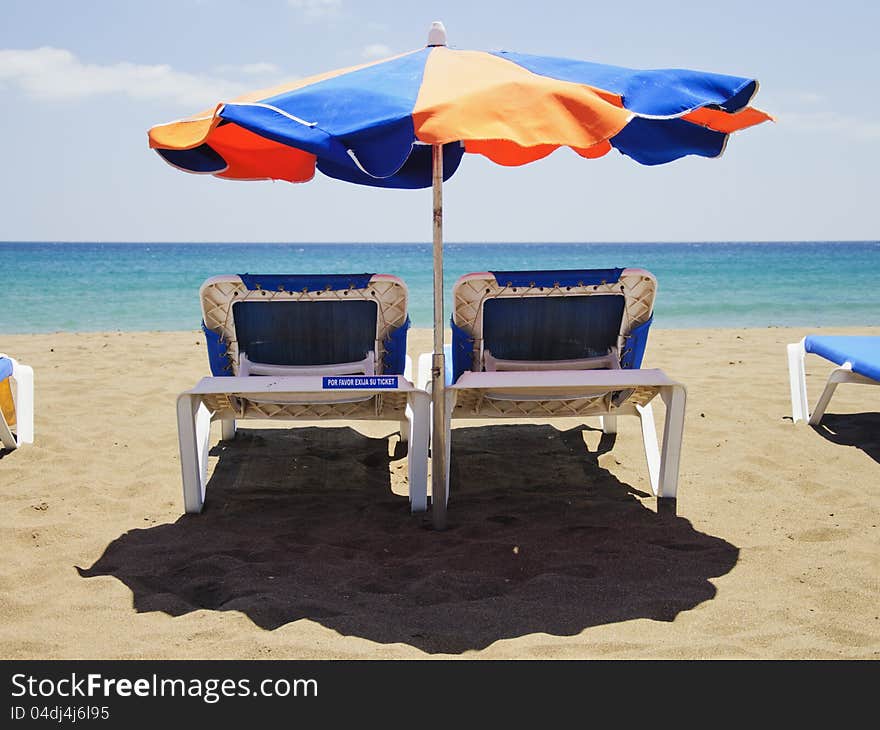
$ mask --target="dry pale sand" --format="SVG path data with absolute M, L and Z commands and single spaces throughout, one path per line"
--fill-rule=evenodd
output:
M 0 347 L 35 368 L 37 393 L 36 443 L 0 458 L 0 519 L 4 557 L 0 564 L 0 655 L 5 658 L 410 658 L 440 656 L 504 658 L 877 658 L 880 647 L 880 388 L 841 386 L 822 430 L 790 423 L 784 345 L 806 334 L 802 329 L 654 331 L 645 365 L 661 367 L 690 387 L 677 515 L 658 514 L 649 490 L 637 422 L 621 418 L 619 435 L 609 451 L 594 424 L 562 419 L 545 425 L 499 422 L 455 429 L 449 531 L 432 532 L 429 518 L 407 513 L 405 459 L 394 422 L 288 429 L 248 421 L 234 443 L 214 448 L 207 506 L 202 515 L 183 516 L 174 408 L 175 396 L 207 372 L 204 345 L 196 332 L 4 336 Z M 808 360 L 811 399 L 815 399 L 829 364 Z M 428 331 L 413 332 L 410 352 L 429 348 Z M 879 328 L 837 331 L 880 335 Z

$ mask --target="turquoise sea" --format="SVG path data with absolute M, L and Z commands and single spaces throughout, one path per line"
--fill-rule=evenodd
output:
M 201 321 L 197 290 L 204 279 L 220 273 L 388 273 L 399 275 L 410 287 L 410 310 L 414 326 L 430 327 L 432 319 L 432 268 L 430 243 L 405 244 L 61 243 L 0 242 L 1 301 L 0 334 L 64 331 L 195 330 Z M 658 278 L 659 290 L 655 308 L 656 328 L 880 325 L 880 241 L 859 242 L 715 243 L 462 243 L 445 245 L 445 281 L 447 321 L 451 288 L 457 277 L 472 271 L 639 266 L 651 270 Z

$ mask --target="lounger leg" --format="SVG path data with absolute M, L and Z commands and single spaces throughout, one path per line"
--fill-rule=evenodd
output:
M 446 400 L 445 427 L 447 436 L 446 439 L 446 490 L 445 498 L 447 505 L 450 492 L 451 456 L 451 443 L 452 439 L 451 432 L 451 415 L 456 403 L 457 395 L 454 391 L 446 391 Z
M 608 434 L 617 434 L 617 416 L 613 415 L 605 415 L 600 417 L 601 425 L 603 433 Z
M 657 494 L 658 499 L 665 498 L 676 499 L 684 424 L 686 400 L 686 390 L 681 384 L 662 388 L 660 394 L 666 406 L 666 414 L 664 427 L 660 466 L 660 475 Z
M 432 490 L 432 511 L 435 527 L 439 524 L 445 525 L 446 513 L 450 489 L 451 427 L 451 416 L 456 400 L 456 393 L 448 389 L 445 394 L 445 413 L 446 447 L 445 451 L 446 463 L 445 494 L 441 504 Z M 428 404 L 431 417 L 429 431 L 432 448 L 434 443 L 433 430 L 436 426 L 434 422 L 432 404 Z M 433 461 L 433 451 L 431 455 Z
M 431 365 L 432 353 L 423 353 L 418 357 L 417 368 L 417 374 L 416 387 L 422 390 L 427 390 L 431 382 Z
M 400 440 L 402 443 L 408 441 L 410 437 L 410 431 L 413 418 L 413 413 L 412 406 L 408 404 L 405 410 L 405 418 L 400 421 Z
M 427 482 L 428 448 L 430 437 L 430 397 L 424 392 L 414 392 L 410 397 L 410 403 L 407 407 L 407 415 L 411 421 L 402 423 L 401 434 L 406 433 L 410 436 L 407 459 L 408 463 L 409 497 L 412 513 L 427 511 Z
M 659 486 L 661 458 L 656 431 L 652 405 L 650 403 L 644 406 L 636 406 L 640 420 L 644 447 L 646 456 L 650 483 L 652 491 L 656 497 L 659 493 Z
M 189 513 L 200 513 L 203 507 L 207 482 L 207 462 L 210 431 L 210 413 L 198 397 L 185 393 L 178 397 L 177 407 L 178 431 L 185 511 Z
M 237 428 L 235 419 L 221 419 L 221 439 L 225 441 L 232 440 L 235 438 Z
M 839 383 L 851 380 L 852 376 L 851 367 L 847 362 L 842 367 L 836 368 L 830 375 L 823 391 L 812 414 L 809 417 L 809 425 L 814 426 L 818 426 Z
M 804 361 L 805 355 L 804 340 L 787 346 L 792 411 L 792 419 L 795 424 L 800 420 L 807 420 L 809 415 L 808 407 Z

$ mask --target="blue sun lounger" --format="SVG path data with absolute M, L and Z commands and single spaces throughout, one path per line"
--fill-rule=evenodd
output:
M 880 386 L 880 336 L 823 336 L 811 335 L 798 342 L 787 346 L 793 422 L 805 420 L 811 425 L 819 425 L 837 385 L 841 383 L 857 383 Z M 810 414 L 807 394 L 804 362 L 806 353 L 814 354 L 839 366 L 832 371 L 814 410 Z
M 185 511 L 191 513 L 201 512 L 205 500 L 210 422 L 220 421 L 222 440 L 234 439 L 238 419 L 267 419 L 275 421 L 393 420 L 401 424 L 401 440 L 409 442 L 408 463 L 410 509 L 415 513 L 427 509 L 428 422 L 430 402 L 427 393 L 414 387 L 410 380 L 411 363 L 406 353 L 406 334 L 409 326 L 406 285 L 397 277 L 381 274 L 333 275 L 216 275 L 200 288 L 203 322 L 212 374 L 177 398 L 178 425 Z
M 686 388 L 657 369 L 640 368 L 653 315 L 657 279 L 645 269 L 628 269 L 491 272 L 469 273 L 458 280 L 453 291 L 452 345 L 447 347 L 447 427 L 455 419 L 599 417 L 605 433 L 616 433 L 618 414 L 639 417 L 651 487 L 658 499 L 676 499 L 686 398 Z M 667 406 L 661 449 L 655 428 L 652 401 L 658 394 Z M 429 387 L 431 361 L 430 353 L 419 357 L 419 386 Z
M 34 381 L 32 368 L 22 364 L 10 357 L 0 353 L 0 445 L 9 450 L 15 449 L 24 444 L 33 442 L 34 434 Z

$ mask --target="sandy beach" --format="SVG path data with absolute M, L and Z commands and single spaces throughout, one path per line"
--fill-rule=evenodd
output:
M 209 372 L 200 332 L 4 335 L 0 348 L 36 370 L 36 443 L 0 457 L 0 519 L 5 557 L 0 566 L 0 655 L 5 658 L 426 658 L 879 658 L 880 649 L 880 390 L 842 385 L 821 430 L 791 423 L 784 345 L 809 333 L 801 328 L 652 331 L 644 366 L 660 368 L 689 387 L 677 515 L 656 514 L 636 419 L 621 419 L 613 449 L 600 448 L 599 422 L 466 422 L 454 431 L 449 530 L 431 531 L 429 516 L 408 514 L 405 451 L 392 422 L 297 428 L 245 421 L 235 442 L 213 448 L 207 502 L 202 515 L 183 515 L 174 403 L 177 395 Z M 808 357 L 808 385 L 813 403 L 831 366 Z M 408 349 L 412 355 L 430 349 L 430 330 L 412 330 Z M 835 329 L 834 333 L 880 335 L 880 328 Z

